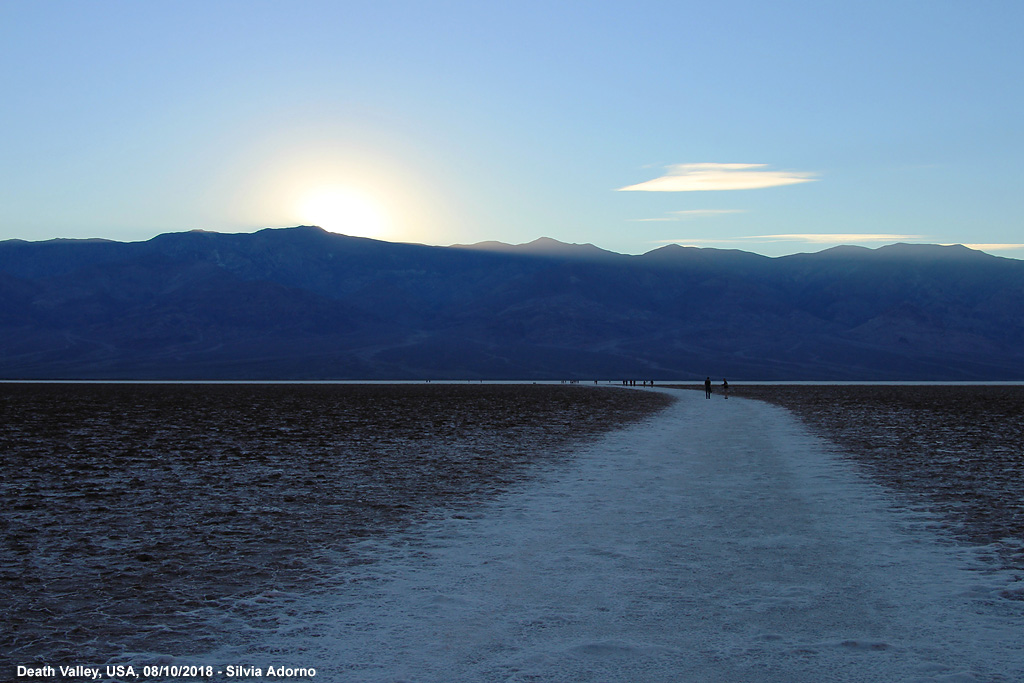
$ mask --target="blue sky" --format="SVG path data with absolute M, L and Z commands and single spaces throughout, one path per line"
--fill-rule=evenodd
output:
M 258 2 L 75 2 L 2 0 L 0 15 L 0 238 L 98 237 L 141 241 L 163 232 L 199 229 L 232 232 L 316 222 L 338 232 L 433 244 L 528 241 L 543 236 L 640 254 L 671 242 L 780 254 L 818 250 L 841 243 L 875 246 L 896 241 L 975 244 L 999 255 L 1024 258 L 1024 40 L 1024 4 L 1018 1 L 754 2 Z

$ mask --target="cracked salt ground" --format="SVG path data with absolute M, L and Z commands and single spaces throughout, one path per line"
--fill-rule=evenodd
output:
M 363 551 L 376 558 L 340 586 L 289 605 L 293 618 L 254 652 L 271 652 L 316 666 L 321 678 L 337 681 L 1001 681 L 1024 680 L 1021 603 L 998 598 L 1009 578 L 999 573 L 972 571 L 972 551 L 939 536 L 926 517 L 892 509 L 883 490 L 863 479 L 854 468 L 778 406 L 741 399 L 706 401 L 697 392 L 682 392 L 677 403 L 648 421 L 614 433 L 472 514 L 421 523 L 400 536 L 363 542 Z

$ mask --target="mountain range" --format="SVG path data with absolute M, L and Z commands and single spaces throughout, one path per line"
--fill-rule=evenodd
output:
M 961 246 L 895 244 L 875 249 L 850 246 L 773 258 L 740 251 L 666 246 L 641 255 L 627 255 L 543 238 L 521 246 L 495 242 L 439 247 L 355 238 L 303 226 L 238 234 L 198 231 L 164 234 L 142 243 L 99 240 L 2 241 L 0 254 L 0 379 L 23 379 L 633 379 L 684 380 L 727 377 L 731 380 L 1024 380 L 1024 261 L 996 257 Z

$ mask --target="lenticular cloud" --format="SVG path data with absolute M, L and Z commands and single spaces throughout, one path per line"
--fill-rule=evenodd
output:
M 813 173 L 803 172 L 763 170 L 767 164 L 716 163 L 670 164 L 665 175 L 645 182 L 620 188 L 619 191 L 649 191 L 672 192 L 730 190 L 757 189 L 815 181 Z

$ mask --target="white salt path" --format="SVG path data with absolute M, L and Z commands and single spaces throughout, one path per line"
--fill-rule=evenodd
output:
M 677 403 L 651 420 L 607 436 L 572 459 L 469 515 L 425 522 L 403 535 L 366 544 L 362 550 L 377 558 L 330 595 L 322 596 L 272 646 L 278 662 L 318 667 L 318 681 L 497 681 L 701 681 L 1024 681 L 1024 603 L 998 596 L 1009 578 L 979 570 L 969 551 L 945 539 L 920 516 L 894 509 L 888 496 L 781 408 L 754 401 L 680 391 Z

